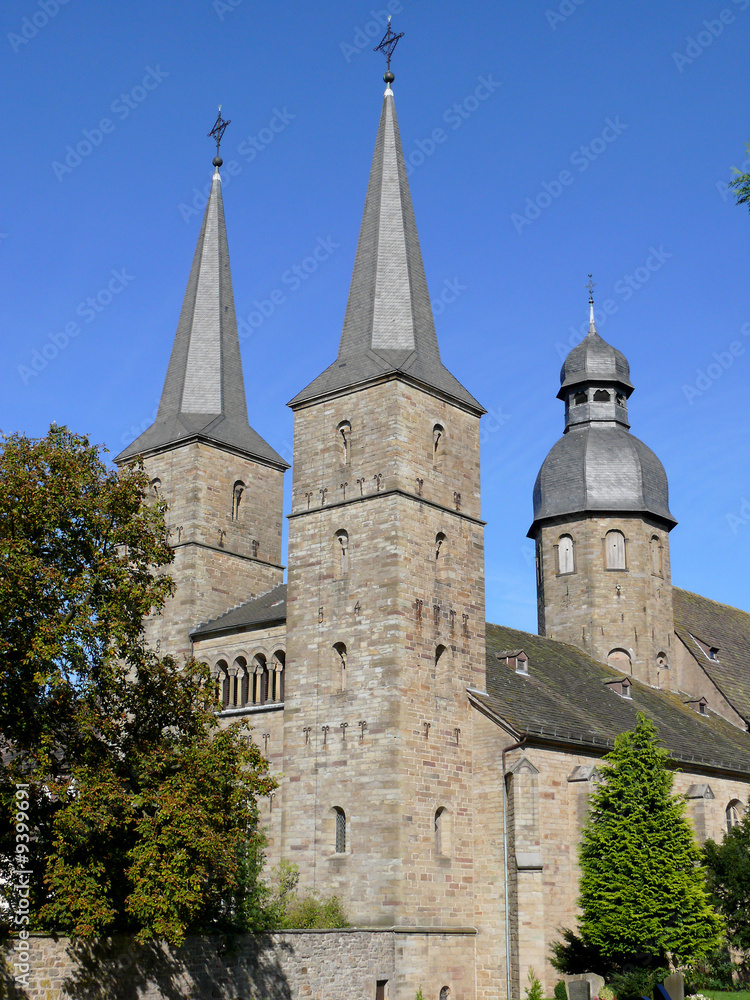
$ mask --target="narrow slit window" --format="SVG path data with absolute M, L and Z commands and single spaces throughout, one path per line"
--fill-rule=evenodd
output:
M 347 674 L 347 648 L 345 644 L 341 642 L 336 642 L 333 647 L 335 655 L 335 659 L 339 680 L 339 687 L 342 692 L 346 690 Z
M 346 853 L 346 816 L 344 810 L 339 807 L 335 807 L 335 852 L 338 854 Z
M 349 567 L 349 539 L 348 532 L 342 529 L 336 532 L 335 536 L 336 540 L 335 547 L 335 558 L 338 566 L 337 573 L 340 578 L 344 578 L 348 575 Z
M 234 483 L 232 494 L 232 520 L 235 521 L 239 520 L 240 503 L 245 489 L 245 483 L 239 480 Z
M 444 444 L 445 430 L 443 424 L 437 423 L 433 426 L 432 443 L 433 463 L 437 463 L 441 459 L 444 449 Z
M 351 423 L 348 421 L 343 421 L 338 424 L 337 431 L 339 439 L 341 464 L 346 465 L 350 464 L 351 435 Z

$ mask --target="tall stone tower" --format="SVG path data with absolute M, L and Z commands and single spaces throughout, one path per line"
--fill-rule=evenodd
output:
M 597 334 L 591 299 L 589 333 L 569 354 L 561 368 L 561 387 L 557 397 L 565 402 L 565 431 L 543 462 L 534 487 L 534 521 L 528 535 L 536 541 L 539 634 L 574 644 L 598 659 L 653 686 L 671 688 L 670 670 L 673 618 L 668 534 L 676 522 L 669 510 L 667 477 L 660 461 L 646 445 L 629 433 L 627 401 L 633 391 L 627 359 Z
M 141 455 L 155 495 L 169 504 L 168 527 L 176 558 L 169 568 L 177 590 L 162 612 L 147 623 L 147 640 L 176 655 L 190 653 L 189 632 L 196 626 L 282 582 L 281 535 L 283 505 L 283 474 L 288 464 L 249 426 L 228 252 L 219 168 L 221 161 L 217 155 L 211 187 L 155 422 L 114 460 L 122 467 Z
M 479 421 L 483 408 L 444 367 L 440 359 L 388 72 L 385 93 L 337 360 L 289 403 L 295 414 L 292 510 L 289 523 L 287 686 L 285 693 L 283 855 L 299 863 L 304 884 L 339 893 L 354 924 L 464 926 L 473 922 L 472 792 L 471 717 L 465 689 L 484 686 L 484 602 L 483 523 L 480 519 Z

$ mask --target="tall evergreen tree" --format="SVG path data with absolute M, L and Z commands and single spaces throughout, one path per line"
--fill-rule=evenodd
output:
M 701 855 L 685 813 L 685 802 L 673 793 L 673 779 L 666 750 L 658 744 L 655 725 L 639 713 L 636 729 L 617 736 L 614 750 L 608 754 L 602 782 L 594 795 L 579 851 L 582 873 L 580 885 L 581 937 L 586 946 L 596 949 L 608 969 L 621 969 L 633 963 L 653 967 L 666 965 L 670 956 L 678 963 L 694 962 L 715 949 L 721 940 L 722 920 L 711 908 L 701 865 Z

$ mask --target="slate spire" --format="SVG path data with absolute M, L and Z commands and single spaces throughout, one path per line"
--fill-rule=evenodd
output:
M 139 455 L 162 451 L 179 443 L 194 439 L 207 441 L 281 468 L 289 465 L 249 426 L 234 303 L 219 168 L 221 160 L 217 155 L 209 198 L 204 215 L 156 419 L 150 427 L 116 457 L 115 461 L 122 462 Z
M 397 372 L 479 413 L 486 411 L 443 365 L 441 361 L 408 182 L 391 83 L 394 75 L 389 72 L 384 78 L 387 84 L 385 91 L 337 360 L 289 403 L 292 407 L 312 399 Z

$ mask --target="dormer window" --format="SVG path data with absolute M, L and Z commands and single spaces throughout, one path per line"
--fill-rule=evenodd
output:
M 623 677 L 622 679 L 608 682 L 605 684 L 615 693 L 625 699 L 631 700 L 632 696 L 631 691 L 632 683 L 628 677 Z
M 496 653 L 496 658 L 514 670 L 517 674 L 528 675 L 528 657 L 524 650 L 518 649 L 516 650 L 504 651 Z
M 704 716 L 708 716 L 708 703 L 704 696 L 699 699 L 691 700 L 685 703 L 696 712 Z
M 707 658 L 715 662 L 719 662 L 719 647 L 714 646 L 707 642 L 698 638 L 693 635 L 693 639 Z

